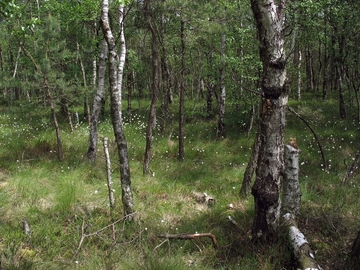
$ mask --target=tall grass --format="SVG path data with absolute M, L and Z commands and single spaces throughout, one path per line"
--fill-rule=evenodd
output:
M 229 110 L 227 122 L 228 132 L 226 139 L 216 140 L 216 121 L 209 120 L 193 111 L 187 116 L 184 162 L 177 162 L 177 127 L 169 124 L 162 134 L 158 126 L 154 136 L 150 175 L 142 175 L 142 164 L 145 144 L 146 102 L 142 102 L 143 107 L 134 110 L 131 123 L 125 114 L 124 127 L 128 142 L 136 216 L 135 222 L 131 224 L 122 221 L 122 211 L 118 159 L 110 120 L 103 120 L 99 126 L 99 141 L 96 164 L 89 164 L 86 159 L 88 132 L 86 125 L 82 124 L 71 133 L 66 122 L 61 123 L 65 158 L 63 162 L 57 161 L 55 135 L 50 118 L 44 115 L 41 110 L 32 109 L 26 118 L 24 113 L 28 108 L 15 108 L 11 111 L 1 110 L 0 125 L 0 205 L 0 249 L 2 265 L 6 269 L 222 269 L 290 269 L 294 267 L 284 236 L 271 246 L 265 245 L 254 245 L 251 240 L 251 230 L 254 208 L 252 197 L 242 200 L 239 195 L 243 174 L 249 158 L 254 135 L 248 137 L 246 128 L 247 118 L 240 118 L 237 112 Z M 290 105 L 303 115 L 316 131 L 325 150 L 327 166 L 322 163 L 317 144 L 311 133 L 301 121 L 289 113 L 285 139 L 295 137 L 301 150 L 300 158 L 301 168 L 300 177 L 302 192 L 302 212 L 299 224 L 316 251 L 319 263 L 331 269 L 343 269 L 344 261 L 352 240 L 359 228 L 359 177 L 352 179 L 347 184 L 341 184 L 341 179 L 359 146 L 359 125 L 350 119 L 339 119 L 334 108 L 334 100 L 322 101 L 309 98 L 305 101 L 291 101 Z M 112 215 L 109 210 L 104 157 L 100 137 L 109 137 L 117 208 Z M 163 241 L 156 235 L 167 233 L 175 234 L 211 232 L 217 237 L 218 248 L 214 249 L 209 239 Z M 195 202 L 193 191 L 206 193 L 215 197 L 216 203 L 211 207 Z M 25 217 L 31 226 L 31 238 L 23 233 L 21 221 Z M 239 223 L 239 229 L 228 221 L 229 215 Z M 105 227 L 115 222 L 114 226 Z

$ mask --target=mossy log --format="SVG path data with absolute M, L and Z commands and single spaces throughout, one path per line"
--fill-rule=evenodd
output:
M 323 270 L 316 262 L 314 253 L 309 244 L 306 238 L 303 233 L 299 230 L 292 214 L 288 213 L 283 216 L 286 226 L 288 227 L 289 233 L 290 242 L 293 248 L 294 254 L 298 262 L 298 268 L 302 270 Z

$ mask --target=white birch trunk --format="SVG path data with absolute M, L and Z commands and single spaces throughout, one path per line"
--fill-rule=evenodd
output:
M 296 217 L 300 212 L 301 194 L 298 173 L 299 175 L 299 150 L 290 145 L 285 145 L 285 174 L 283 186 L 283 195 L 282 208 L 283 213 L 291 213 Z
M 119 96 L 120 101 L 122 100 L 122 89 L 123 73 L 125 64 L 126 56 L 126 47 L 124 29 L 124 17 L 125 9 L 124 4 L 120 4 L 119 9 L 118 8 L 119 15 L 118 22 L 120 27 L 119 28 L 120 45 L 119 62 L 118 66 L 117 83 L 118 90 Z M 118 104 L 120 105 L 119 111 L 121 116 L 122 112 L 122 103 Z
M 261 127 L 261 132 L 260 137 L 261 143 L 256 173 L 256 179 L 252 189 L 252 194 L 254 195 L 256 216 L 254 220 L 253 233 L 254 237 L 264 237 L 268 234 L 275 234 L 279 226 L 281 205 L 280 196 L 281 179 L 284 166 L 283 159 L 286 106 L 288 101 L 285 82 L 287 77 L 285 65 L 286 61 L 284 42 L 284 18 L 285 0 L 280 1 L 266 0 L 251 0 L 251 5 L 256 22 L 259 36 L 260 46 L 260 56 L 263 67 L 262 81 L 261 85 L 262 91 L 262 107 L 260 123 Z
M 87 155 L 89 161 L 95 163 L 96 157 L 98 134 L 97 128 L 100 112 L 102 106 L 103 96 L 105 85 L 106 60 L 107 59 L 108 47 L 106 40 L 104 39 L 102 42 L 101 49 L 99 57 L 99 69 L 97 93 L 96 94 L 93 101 L 92 114 L 90 120 L 90 127 L 89 125 L 90 132 L 89 145 Z M 95 72 L 96 74 L 96 69 Z
M 107 180 L 108 193 L 109 197 L 109 201 L 110 211 L 112 211 L 115 207 L 115 201 L 113 185 L 112 179 L 111 166 L 111 162 L 108 147 L 108 139 L 106 136 L 103 140 L 104 151 L 106 162 Z
M 133 208 L 133 199 L 131 187 L 131 180 L 128 153 L 127 141 L 123 130 L 123 126 L 120 109 L 120 105 L 121 103 L 119 91 L 121 90 L 118 85 L 118 55 L 116 49 L 116 43 L 110 26 L 109 17 L 109 1 L 105 0 L 102 1 L 101 24 L 105 38 L 107 42 L 109 51 L 109 78 L 110 86 L 111 108 L 111 117 L 120 163 L 120 177 L 122 193 L 122 202 L 126 219 L 133 220 L 134 209 Z

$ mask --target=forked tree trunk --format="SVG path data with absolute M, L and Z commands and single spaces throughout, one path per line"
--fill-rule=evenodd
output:
M 283 154 L 284 148 L 284 140 L 285 120 L 287 97 L 285 83 L 286 79 L 284 38 L 283 31 L 285 0 L 277 2 L 268 0 L 251 0 L 251 4 L 257 26 L 260 42 L 260 57 L 263 65 L 262 84 L 262 106 L 260 123 L 261 127 L 259 156 L 257 166 L 255 183 L 252 188 L 252 192 L 255 202 L 255 217 L 253 227 L 253 236 L 264 238 L 268 235 L 276 234 L 280 218 L 280 195 L 281 179 L 284 166 Z
M 143 171 L 144 175 L 150 173 L 150 162 L 152 155 L 152 145 L 153 131 L 156 125 L 156 106 L 157 100 L 159 79 L 158 61 L 159 61 L 158 56 L 157 36 L 157 32 L 153 23 L 152 18 L 150 3 L 150 1 L 146 1 L 145 6 L 146 17 L 147 23 L 151 33 L 152 39 L 151 50 L 152 48 L 152 63 L 153 67 L 152 74 L 152 86 L 151 84 L 152 92 L 152 98 L 149 113 L 149 115 L 146 132 L 146 143 L 144 159 Z
M 108 47 L 106 40 L 104 39 L 102 42 L 99 58 L 98 84 L 98 85 L 96 94 L 94 98 L 93 103 L 92 113 L 90 121 L 90 132 L 89 145 L 87 153 L 88 160 L 91 162 L 95 162 L 96 158 L 97 145 L 98 141 L 98 123 L 101 110 L 103 104 L 105 83 L 106 59 L 107 59 Z
M 121 96 L 119 92 L 121 91 L 121 85 L 118 85 L 119 78 L 118 77 L 118 55 L 116 49 L 116 43 L 110 26 L 108 14 L 109 14 L 109 4 L 107 0 L 102 0 L 101 25 L 107 42 L 109 51 L 109 77 L 110 87 L 111 107 L 110 105 L 111 116 L 120 163 L 120 167 L 122 196 L 122 201 L 124 210 L 124 214 L 128 220 L 132 220 L 134 212 L 133 205 L 133 200 L 131 188 L 131 182 L 127 143 L 125 135 L 123 131 L 123 126 L 120 109 L 121 107 Z M 124 6 L 122 3 L 119 9 L 120 10 L 119 17 L 124 15 Z M 121 21 L 120 29 L 122 35 L 123 33 L 123 17 L 119 20 Z

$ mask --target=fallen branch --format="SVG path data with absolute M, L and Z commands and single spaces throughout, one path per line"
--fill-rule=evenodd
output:
M 159 238 L 172 239 L 195 239 L 203 237 L 207 237 L 211 238 L 213 246 L 216 250 L 217 246 L 216 236 L 211 233 L 196 233 L 194 234 L 162 234 L 158 235 Z
M 304 270 L 322 270 L 315 260 L 314 252 L 312 250 L 306 238 L 302 232 L 298 229 L 293 215 L 288 213 L 283 216 L 285 222 L 288 227 L 289 231 L 289 236 L 291 244 L 293 248 L 294 254 L 297 260 L 299 265 L 299 269 Z
M 128 216 L 129 215 L 127 215 L 119 219 L 108 225 L 92 233 L 86 234 L 85 233 L 86 224 L 84 219 L 81 227 L 81 238 L 78 245 L 77 249 L 74 254 L 73 257 L 73 258 L 77 255 L 80 250 L 85 239 L 85 238 L 97 235 L 98 236 L 100 237 L 99 233 L 111 227 L 112 228 L 113 228 L 115 224 L 119 223 L 119 222 L 127 220 Z M 132 215 L 136 214 L 134 213 L 130 214 Z

